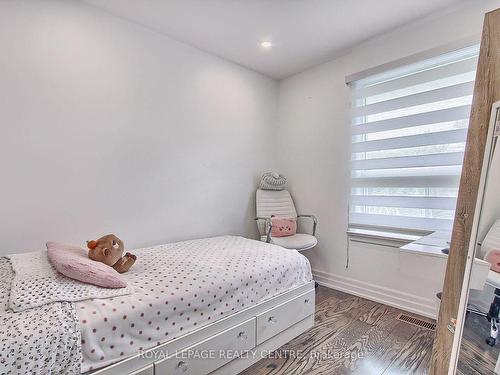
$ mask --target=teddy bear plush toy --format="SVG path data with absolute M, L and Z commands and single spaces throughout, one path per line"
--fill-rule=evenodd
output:
M 87 246 L 89 249 L 88 255 L 90 259 L 101 262 L 114 268 L 118 273 L 123 273 L 129 270 L 136 260 L 136 256 L 128 252 L 123 256 L 124 248 L 124 244 L 120 239 L 113 234 L 108 234 L 96 240 L 87 241 Z

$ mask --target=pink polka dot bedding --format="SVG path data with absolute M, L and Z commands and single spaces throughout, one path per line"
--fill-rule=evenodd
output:
M 117 297 L 76 302 L 75 306 L 81 330 L 82 372 L 103 367 L 175 338 L 308 282 L 312 280 L 310 265 L 306 258 L 297 252 L 266 243 L 233 236 L 223 236 L 161 245 L 133 251 L 139 257 L 133 268 L 123 276 L 134 289 L 134 293 Z

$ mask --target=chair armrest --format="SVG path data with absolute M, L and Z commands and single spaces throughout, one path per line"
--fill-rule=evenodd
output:
M 313 223 L 313 231 L 312 235 L 315 236 L 317 225 L 317 220 L 316 216 L 308 214 L 300 214 L 297 216 L 298 218 L 303 217 L 312 219 Z
M 257 221 L 261 220 L 265 221 L 265 225 L 266 241 L 268 243 L 270 243 L 271 238 L 272 222 L 270 217 L 257 217 L 253 220 Z

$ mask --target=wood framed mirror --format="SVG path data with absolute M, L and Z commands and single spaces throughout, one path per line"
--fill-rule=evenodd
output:
M 493 142 L 496 121 L 500 98 L 500 8 L 485 15 L 482 38 L 466 147 L 451 241 L 435 338 L 431 360 L 430 375 L 455 374 L 466 309 L 471 271 L 476 249 L 478 228 L 483 200 L 483 196 Z

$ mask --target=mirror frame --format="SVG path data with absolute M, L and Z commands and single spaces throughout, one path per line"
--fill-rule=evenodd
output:
M 495 133 L 496 125 L 500 120 L 500 101 L 496 101 L 492 106 L 485 149 L 483 166 L 481 172 L 481 177 L 476 207 L 476 211 L 474 215 L 474 221 L 468 253 L 459 307 L 455 332 L 450 360 L 450 371 L 453 370 L 452 374 L 454 374 L 457 368 L 460 351 L 461 343 L 465 321 L 469 296 L 472 271 L 473 264 L 477 249 L 478 239 L 478 233 L 483 209 L 484 197 L 486 191 L 488 179 L 488 175 L 491 165 L 493 155 L 495 139 L 499 137 Z
M 450 248 L 442 292 L 442 296 L 432 354 L 429 375 L 435 375 L 454 374 L 457 357 L 457 348 L 462 330 L 463 317 L 458 321 L 460 306 L 465 305 L 461 299 L 464 288 L 464 280 L 467 279 L 467 287 L 470 277 L 470 264 L 469 274 L 466 278 L 467 263 L 472 263 L 471 251 L 476 247 L 470 245 L 475 243 L 474 226 L 477 221 L 476 208 L 478 201 L 483 196 L 480 192 L 481 180 L 485 177 L 483 171 L 483 162 L 486 151 L 491 110 L 494 103 L 500 100 L 500 9 L 485 14 L 478 67 L 477 71 L 465 153 L 460 183 Z

